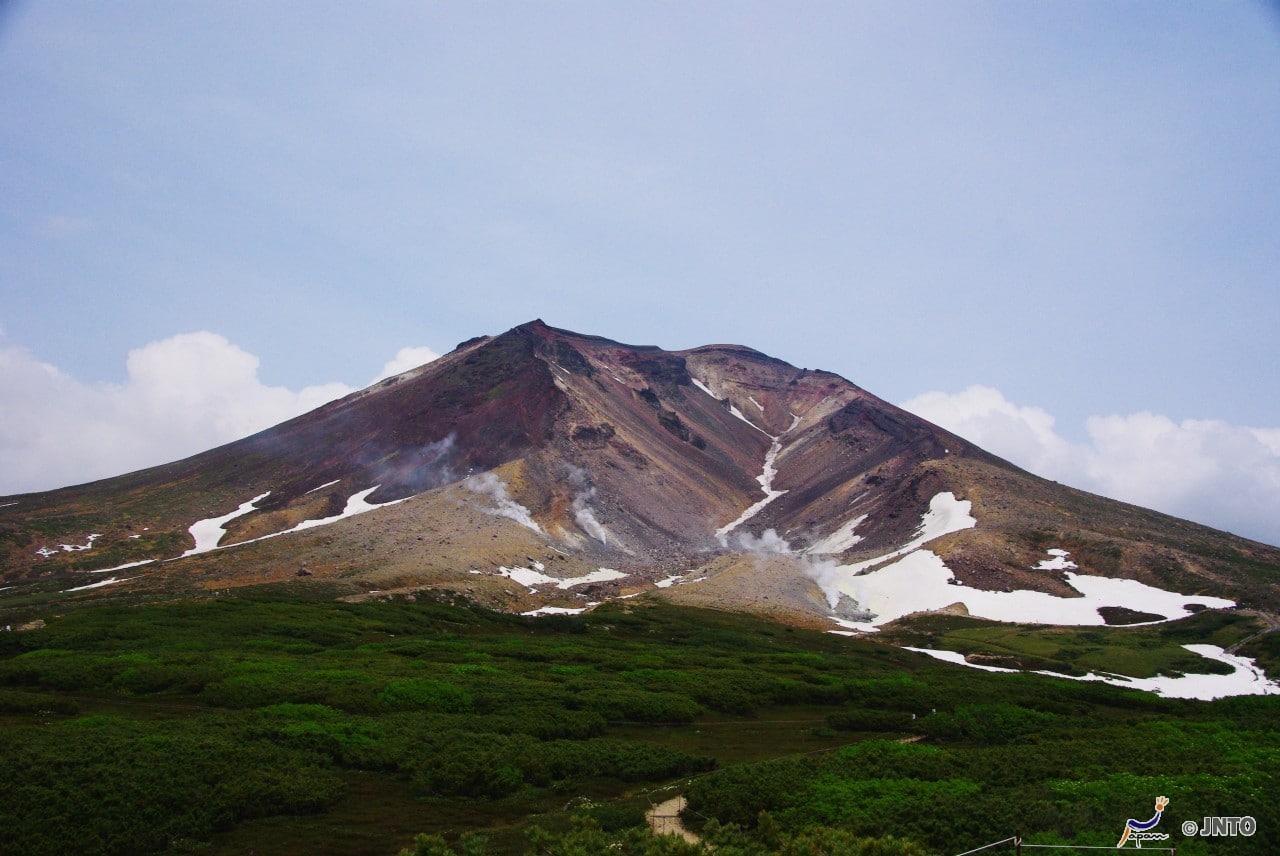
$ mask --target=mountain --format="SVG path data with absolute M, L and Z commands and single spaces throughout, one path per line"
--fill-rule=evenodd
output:
M 0 498 L 0 586 L 0 599 L 56 590 L 70 598 L 181 593 L 287 580 L 338 582 L 351 593 L 451 589 L 503 610 L 578 609 L 601 599 L 652 590 L 685 602 L 760 611 L 801 623 L 862 627 L 915 609 L 1024 614 L 1038 621 L 1076 615 L 1062 623 L 1122 622 L 1227 603 L 1273 610 L 1279 602 L 1280 549 L 1046 481 L 878 398 L 833 373 L 803 369 L 737 344 L 668 351 L 564 331 L 535 320 L 500 335 L 469 340 L 439 359 L 250 437 L 174 463 L 76 487 Z

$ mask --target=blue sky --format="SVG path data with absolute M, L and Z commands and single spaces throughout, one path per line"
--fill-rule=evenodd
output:
M 830 369 L 1048 476 L 1278 543 L 1280 522 L 1280 13 L 1264 2 L 606 3 L 20 2 L 0 6 L 0 493 L 83 481 L 200 450 L 362 384 L 399 363 L 539 316 L 554 325 L 669 348 L 741 342 L 802 366 Z

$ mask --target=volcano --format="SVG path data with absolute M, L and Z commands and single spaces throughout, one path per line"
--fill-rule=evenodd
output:
M 467 341 L 445 356 L 252 436 L 181 461 L 85 485 L 0 499 L 0 598 L 54 589 L 71 599 L 220 591 L 258 583 L 331 584 L 347 596 L 449 589 L 496 608 L 527 612 L 578 611 L 603 600 L 647 592 L 702 605 L 758 611 L 793 622 L 866 630 L 912 612 L 947 611 L 1042 623 L 1106 623 L 1147 616 L 1157 620 L 1230 605 L 1276 608 L 1280 549 L 1041 479 L 829 372 L 803 369 L 741 345 L 710 345 L 679 351 L 625 344 L 533 323 Z

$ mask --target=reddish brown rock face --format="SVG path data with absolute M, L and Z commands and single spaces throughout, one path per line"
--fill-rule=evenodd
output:
M 628 572 L 628 583 L 611 582 L 602 597 L 674 572 L 731 561 L 737 535 L 759 536 L 770 529 L 796 553 L 864 517 L 833 561 L 850 562 L 883 554 L 910 540 L 933 496 L 946 490 L 971 503 L 977 526 L 931 544 L 966 584 L 990 588 L 1032 588 L 1064 595 L 1061 575 L 1031 570 L 1050 546 L 1069 550 L 1082 572 L 1131 577 L 1185 591 L 1201 588 L 1254 605 L 1275 606 L 1280 550 L 1041 480 L 829 373 L 802 369 L 739 345 L 712 345 L 672 353 L 558 330 L 535 320 L 498 336 L 472 339 L 438 360 L 248 438 L 179 462 L 82 486 L 14 498 L 0 513 L 0 578 L 4 583 L 81 577 L 87 570 L 178 556 L 194 545 L 187 528 L 271 491 L 253 510 L 227 523 L 223 546 L 341 515 L 354 494 L 376 487 L 366 502 L 406 501 L 378 512 L 236 548 L 234 562 L 214 560 L 222 551 L 151 567 L 135 586 L 211 586 L 297 577 L 303 556 L 311 576 L 379 579 L 453 587 L 484 598 L 490 579 L 467 570 L 554 561 L 561 578 L 606 566 Z M 470 475 L 495 470 L 510 501 L 527 512 L 538 531 L 495 513 L 492 498 L 460 485 Z M 63 551 L 61 543 L 81 543 L 98 533 L 89 550 Z M 731 601 L 733 586 L 718 585 L 717 597 Z M 813 599 L 809 592 L 794 597 L 796 610 Z M 755 508 L 736 528 L 717 534 Z

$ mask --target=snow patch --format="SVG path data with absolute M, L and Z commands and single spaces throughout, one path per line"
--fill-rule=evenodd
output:
M 65 552 L 85 551 L 92 548 L 95 541 L 103 536 L 99 533 L 92 533 L 87 536 L 87 541 L 84 545 L 64 544 L 58 546 Z
M 343 511 L 337 515 L 326 518 L 303 521 L 291 529 L 276 534 L 281 535 L 321 526 L 328 525 L 343 519 L 365 513 L 369 511 L 403 502 L 408 497 L 390 501 L 386 503 L 374 504 L 368 502 L 366 498 L 382 486 L 376 484 L 374 487 L 358 492 L 349 497 Z
M 975 527 L 978 521 L 970 514 L 972 503 L 968 500 L 959 500 L 950 491 L 936 494 L 930 501 L 929 510 L 924 514 L 913 538 L 896 550 L 881 556 L 842 567 L 856 573 L 890 559 L 910 553 L 930 541 L 947 534 Z
M 341 513 L 327 518 L 305 520 L 291 528 L 244 541 L 223 545 L 219 543 L 225 532 L 220 525 L 252 509 L 253 504 L 265 497 L 265 493 L 240 507 L 237 511 L 221 518 L 216 518 L 193 525 L 190 531 L 196 536 L 196 527 L 202 524 L 218 524 L 216 538 L 211 526 L 208 533 L 210 544 L 203 549 L 201 541 L 197 536 L 197 548 L 186 552 L 180 558 L 217 549 L 225 549 L 263 541 L 289 534 L 334 523 L 347 518 L 406 501 L 409 496 L 384 503 L 368 503 L 367 498 L 382 486 L 379 484 L 351 495 Z
M 1069 560 L 1069 552 L 1061 549 L 1053 548 L 1046 552 L 1053 558 L 1041 560 L 1032 570 L 1073 570 L 1078 568 L 1077 564 Z
M 763 414 L 764 412 L 764 408 L 753 396 L 748 396 L 748 400 Z
M 764 430 L 750 421 L 732 402 L 728 402 L 728 408 L 730 413 L 754 429 L 763 433 L 768 434 Z M 692 383 L 705 393 L 718 401 L 727 401 L 727 399 L 722 399 L 717 395 L 703 382 L 691 376 Z
M 706 576 L 687 578 L 689 574 L 695 573 L 692 571 L 688 571 L 684 574 L 673 575 L 655 582 L 655 586 L 659 588 L 668 588 L 677 585 L 686 585 L 705 581 L 710 578 Z
M 861 541 L 862 537 L 854 534 L 854 530 L 867 519 L 868 515 L 864 514 L 848 521 L 828 536 L 807 548 L 804 552 L 812 554 L 837 554 L 842 553 Z
M 216 550 L 225 533 L 225 524 L 236 518 L 243 516 L 255 510 L 256 504 L 269 495 L 270 490 L 242 504 L 237 509 L 222 516 L 200 520 L 190 526 L 188 530 L 195 542 L 195 547 L 183 553 L 180 558 Z
M 973 663 L 966 660 L 965 655 L 959 652 L 934 649 L 925 649 L 907 646 L 902 649 L 930 656 L 941 661 L 957 664 L 984 671 L 1010 673 L 1018 672 L 1020 670 Z
M 731 414 L 756 430 L 767 435 L 765 431 L 753 423 L 734 405 L 730 402 L 728 409 Z
M 107 573 L 141 566 L 155 562 L 154 558 L 127 563 L 110 568 L 87 571 L 86 573 L 95 574 Z
M 304 495 L 321 490 L 322 489 L 339 483 L 342 479 L 335 479 L 335 480 L 328 482 L 306 491 Z
M 761 474 L 756 479 L 764 492 L 764 498 L 751 505 L 735 520 L 717 530 L 715 534 L 722 546 L 728 546 L 727 535 L 748 520 L 773 501 L 788 492 L 772 490 L 772 483 L 777 474 L 775 463 L 777 456 L 781 450 L 781 435 L 772 438 L 771 445 L 765 456 Z
M 573 615 L 580 614 L 586 611 L 586 607 L 580 608 L 567 608 L 551 606 L 544 606 L 539 608 L 521 613 L 521 615 L 526 616 L 559 615 Z
M 691 380 L 694 385 L 708 395 L 717 400 L 720 398 L 704 383 L 698 379 L 691 376 Z
M 552 585 L 557 589 L 566 590 L 573 587 L 590 583 L 611 581 L 625 577 L 630 574 L 605 567 L 579 577 L 561 579 L 549 576 L 537 570 L 520 567 L 508 568 L 500 565 L 496 575 L 506 577 L 530 589 L 535 586 L 547 584 Z
M 128 578 L 117 578 L 113 577 L 98 582 L 72 588 L 65 590 L 60 593 L 67 593 L 99 588 L 109 585 L 136 579 L 136 577 Z
M 1228 654 L 1218 646 L 1207 644 L 1188 644 L 1181 647 L 1203 657 L 1230 665 L 1235 670 L 1230 674 L 1187 674 L 1176 677 L 1159 675 L 1152 678 L 1136 678 L 1110 673 L 1092 673 L 1082 676 L 1073 676 L 1049 671 L 1037 670 L 1037 674 L 1075 680 L 1102 682 L 1117 686 L 1151 692 L 1170 698 L 1208 700 L 1239 695 L 1280 695 L 1280 684 L 1268 679 L 1252 658 Z M 1020 670 L 987 666 L 969 662 L 958 652 L 907 647 L 906 649 L 930 656 L 940 660 L 986 671 L 1003 672 L 1016 672 Z
M 860 632 L 866 632 L 861 630 L 863 625 L 853 621 L 832 616 L 830 620 L 845 629 L 851 631 L 848 635 L 855 635 Z
M 1103 626 L 1107 624 L 1098 610 L 1102 607 L 1120 607 L 1161 615 L 1163 621 L 1189 616 L 1188 604 L 1220 609 L 1236 605 L 1231 600 L 1207 596 L 1190 596 L 1160 589 L 1136 581 L 1066 573 L 1066 582 L 1083 596 L 1062 597 L 1034 591 L 993 592 L 956 584 L 953 575 L 939 556 L 927 550 L 918 550 L 887 566 L 859 576 L 848 572 L 853 566 L 843 566 L 838 588 L 875 616 L 872 621 L 859 624 L 857 629 L 867 631 L 912 613 L 937 610 L 961 602 L 972 616 L 1011 623 L 1084 626 Z

